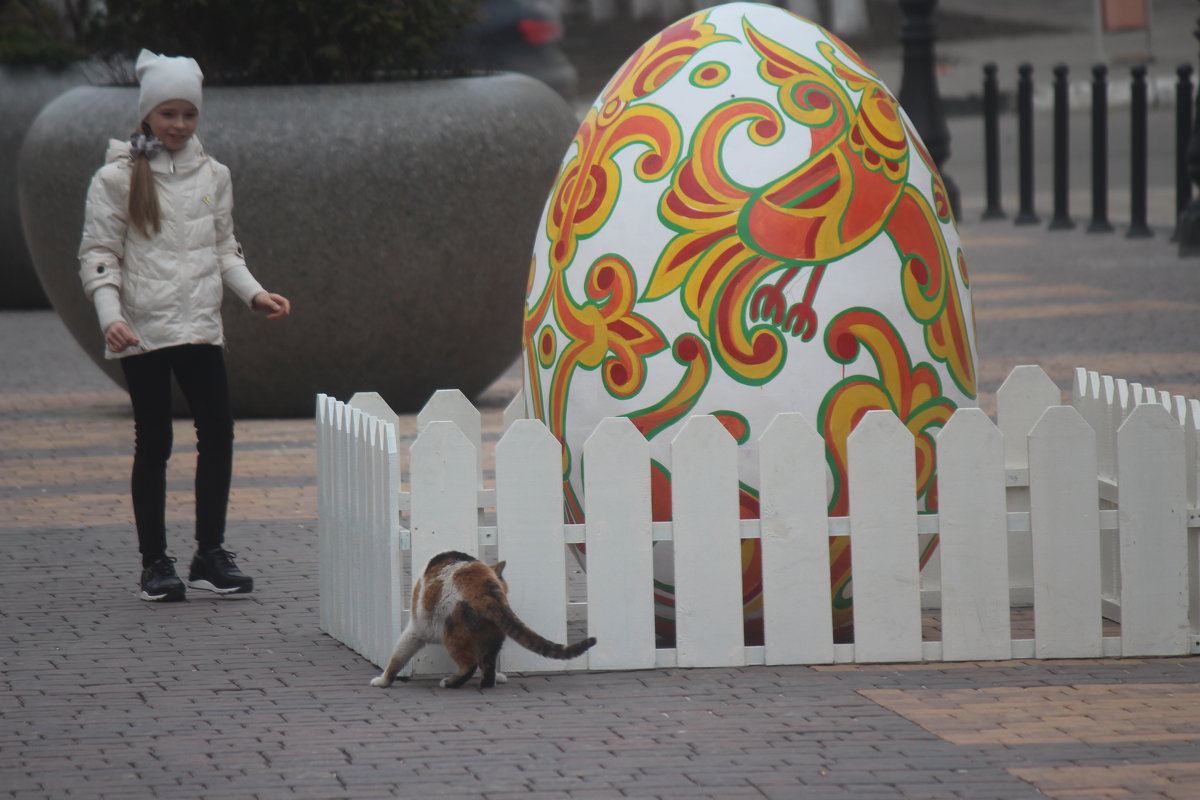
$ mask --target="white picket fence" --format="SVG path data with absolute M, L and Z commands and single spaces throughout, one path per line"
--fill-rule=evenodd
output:
M 321 627 L 381 667 L 408 615 L 405 570 L 420 570 L 432 555 L 450 548 L 477 555 L 488 544 L 506 561 L 513 607 L 530 625 L 552 639 L 566 641 L 568 621 L 582 619 L 599 644 L 571 663 L 545 660 L 514 646 L 505 649 L 502 667 L 512 671 L 946 660 L 1172 655 L 1200 652 L 1200 483 L 1200 402 L 1078 369 L 1071 406 L 1061 406 L 1061 392 L 1039 367 L 1017 367 L 997 392 L 997 425 L 979 409 L 959 409 L 937 437 L 939 512 L 916 513 L 912 435 L 891 412 L 869 412 L 849 439 L 850 515 L 839 519 L 826 516 L 826 464 L 822 439 L 800 414 L 780 414 L 760 439 L 761 520 L 738 519 L 736 443 L 714 417 L 692 417 L 671 444 L 674 521 L 651 522 L 647 442 L 627 419 L 605 419 L 585 444 L 584 525 L 563 524 L 560 445 L 539 421 L 520 419 L 521 397 L 506 411 L 505 434 L 495 446 L 495 487 L 484 489 L 480 414 L 457 392 L 438 392 L 418 417 L 419 434 L 409 451 L 411 482 L 402 484 L 395 418 L 376 396 L 341 402 L 321 394 L 317 400 Z M 854 644 L 832 642 L 828 536 L 853 537 Z M 652 602 L 652 542 L 674 541 L 677 640 L 673 649 L 655 648 Z M 762 538 L 765 644 L 743 645 L 739 539 Z M 587 543 L 586 602 L 568 602 L 566 543 Z M 1012 607 L 1033 605 L 1034 637 L 1014 638 L 1010 625 Z M 939 533 L 938 558 L 918 573 L 917 536 Z M 941 641 L 922 640 L 922 612 L 940 608 Z M 417 675 L 444 671 L 444 653 L 415 661 Z M 1102 616 L 1120 621 L 1120 636 L 1103 636 Z M 495 525 L 480 526 L 481 509 L 495 509 Z

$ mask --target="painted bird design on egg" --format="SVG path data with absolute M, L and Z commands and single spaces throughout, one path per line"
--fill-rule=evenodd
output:
M 615 74 L 588 112 L 570 146 L 546 205 L 533 254 L 524 318 L 525 389 L 528 415 L 543 420 L 564 445 L 563 483 L 568 520 L 582 521 L 580 458 L 585 437 L 607 416 L 627 416 L 651 442 L 654 519 L 671 519 L 669 442 L 690 414 L 715 414 L 739 442 L 740 508 L 743 518 L 758 517 L 756 440 L 777 413 L 798 410 L 814 423 L 826 442 L 830 515 L 847 514 L 846 439 L 867 410 L 893 410 L 913 434 L 921 508 L 937 509 L 933 436 L 957 407 L 976 405 L 975 340 L 968 274 L 945 187 L 932 160 L 894 96 L 855 52 L 824 28 L 781 9 L 755 3 L 728 3 L 687 16 L 647 41 Z M 742 541 L 743 591 L 747 644 L 761 642 L 761 553 L 757 539 Z M 848 639 L 852 622 L 848 539 L 830 539 L 836 632 Z M 655 546 L 655 595 L 659 634 L 669 639 L 674 631 L 670 543 Z M 923 562 L 937 542 L 924 545 Z

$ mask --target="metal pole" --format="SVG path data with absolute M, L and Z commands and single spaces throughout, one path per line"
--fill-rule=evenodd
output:
M 938 0 L 898 0 L 905 19 L 899 32 L 903 50 L 903 67 L 899 100 L 937 166 L 947 190 L 948 198 L 955 217 L 961 217 L 960 197 L 958 187 L 943 168 L 950 155 L 950 135 L 937 84 L 935 50 L 936 28 L 933 19 Z
M 999 96 L 996 63 L 989 63 L 984 66 L 983 108 L 984 118 L 986 206 L 982 219 L 1002 219 L 1006 217 L 1001 205 L 999 123 Z
M 1040 219 L 1034 210 L 1033 176 L 1034 178 L 1033 148 L 1032 65 L 1026 63 L 1019 65 L 1018 96 L 1019 201 L 1020 207 L 1013 224 L 1020 225 L 1040 224 Z
M 1176 183 L 1176 222 L 1192 198 L 1192 186 L 1187 170 L 1187 149 L 1191 134 L 1193 88 L 1191 78 L 1193 71 L 1192 65 L 1184 63 L 1177 68 L 1178 79 L 1176 89 L 1176 157 L 1175 161 Z M 1179 229 L 1177 224 L 1172 236 L 1172 241 L 1179 241 Z
M 1131 69 L 1132 80 L 1131 109 L 1131 180 L 1130 184 L 1131 200 L 1131 223 L 1127 234 L 1127 238 L 1144 238 L 1154 235 L 1147 223 L 1147 99 L 1146 66 L 1138 65 Z
M 1107 97 L 1107 65 L 1097 63 L 1093 68 L 1092 103 L 1092 217 L 1087 230 L 1090 233 L 1106 233 L 1114 230 L 1108 218 L 1108 186 L 1107 167 L 1108 151 L 1107 136 L 1108 120 Z
M 1193 196 L 1178 220 L 1179 254 L 1184 257 L 1200 256 L 1200 196 Z M 1196 118 L 1193 123 L 1191 138 L 1187 150 L 1188 174 L 1194 184 L 1200 186 L 1200 118 Z M 1197 98 L 1193 105 L 1193 112 L 1200 117 L 1200 81 L 1197 81 Z M 1200 40 L 1200 20 L 1193 35 Z
M 1069 215 L 1069 165 L 1068 142 L 1069 113 L 1068 102 L 1068 66 L 1059 64 L 1054 67 L 1054 215 L 1049 225 L 1049 230 L 1062 230 L 1071 229 L 1075 226 Z

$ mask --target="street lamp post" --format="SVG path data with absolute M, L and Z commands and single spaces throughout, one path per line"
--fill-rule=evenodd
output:
M 950 135 L 937 83 L 935 50 L 936 28 L 933 18 L 938 0 L 898 0 L 905 19 L 899 32 L 903 50 L 903 69 L 899 98 L 900 103 L 912 121 L 943 178 L 955 217 L 961 217 L 959 188 L 945 171 L 944 165 L 950 154 Z

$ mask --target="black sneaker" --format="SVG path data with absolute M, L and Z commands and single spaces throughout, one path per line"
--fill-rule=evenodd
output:
M 147 601 L 171 602 L 184 601 L 186 590 L 184 585 L 177 575 L 174 566 L 175 558 L 164 556 L 142 570 L 140 599 Z
M 191 588 L 204 590 L 222 594 L 233 594 L 250 593 L 253 589 L 253 579 L 242 573 L 234 562 L 235 554 L 218 547 L 204 553 L 197 552 L 191 563 L 189 574 L 188 584 Z

